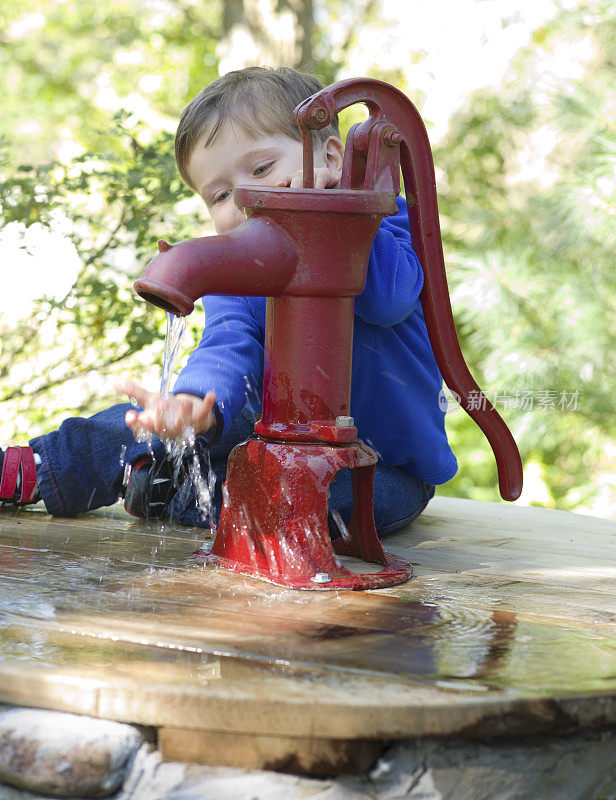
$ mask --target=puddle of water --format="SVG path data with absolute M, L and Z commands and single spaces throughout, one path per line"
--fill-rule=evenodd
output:
M 96 642 L 94 650 L 83 650 L 105 661 L 118 648 L 136 646 L 134 630 L 139 626 L 141 647 L 173 660 L 183 647 L 219 658 L 222 664 L 239 659 L 275 673 L 322 668 L 331 672 L 386 675 L 399 680 L 418 680 L 446 688 L 504 689 L 533 694 L 606 691 L 616 688 L 616 635 L 606 626 L 599 632 L 559 623 L 541 624 L 521 619 L 502 606 L 498 588 L 479 586 L 448 586 L 440 580 L 408 585 L 402 598 L 389 593 L 310 593 L 294 592 L 217 569 L 197 567 L 190 555 L 206 533 L 175 525 L 125 527 L 92 525 L 90 517 L 81 528 L 77 521 L 63 525 L 54 520 L 2 530 L 0 538 L 0 636 L 15 631 L 0 649 L 0 664 L 33 659 L 38 663 L 72 660 L 71 644 L 66 644 L 60 655 L 57 647 L 58 627 L 64 618 L 79 622 L 79 638 Z M 36 627 L 40 638 L 31 639 Z
M 390 594 L 334 592 L 309 595 L 230 575 L 214 568 L 184 570 L 146 569 L 134 553 L 119 552 L 117 558 L 84 558 L 69 537 L 62 544 L 62 552 L 53 551 L 53 542 L 36 554 L 36 546 L 21 549 L 12 565 L 4 564 L 0 586 L 0 666 L 18 663 L 45 666 L 113 664 L 136 661 L 175 664 L 187 681 L 203 680 L 202 662 L 216 661 L 216 680 L 237 681 L 239 662 L 245 670 L 264 670 L 269 674 L 309 676 L 316 671 L 334 675 L 382 676 L 395 681 L 412 681 L 466 693 L 504 689 L 528 696 L 616 690 L 616 635 L 521 620 L 486 592 L 425 597 L 397 597 Z M 153 531 L 152 557 L 156 560 L 167 547 L 178 547 L 179 537 L 157 539 Z M 122 552 L 121 537 L 112 544 Z M 187 551 L 194 542 L 186 540 L 183 545 Z

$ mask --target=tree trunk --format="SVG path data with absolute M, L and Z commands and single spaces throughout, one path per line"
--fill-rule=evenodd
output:
M 300 45 L 299 52 L 299 60 L 296 66 L 308 70 L 313 68 L 313 51 L 312 46 L 314 26 L 314 11 L 313 0 L 301 0 L 297 12 L 298 31 L 300 35 L 299 41 Z
M 243 24 L 245 15 L 244 0 L 224 0 L 222 24 L 224 35 L 227 36 L 235 25 Z
M 271 0 L 267 3 L 250 0 L 224 0 L 222 24 L 224 37 L 219 46 L 219 55 L 221 62 L 221 72 L 240 68 L 254 64 L 274 66 L 288 66 L 307 69 L 313 68 L 313 56 L 312 43 L 314 27 L 314 0 Z M 284 16 L 289 14 L 293 17 L 290 28 L 284 22 Z M 281 32 L 289 30 L 289 35 L 285 37 Z

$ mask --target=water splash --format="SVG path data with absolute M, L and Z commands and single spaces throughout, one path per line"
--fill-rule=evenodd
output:
M 203 516 L 212 520 L 213 497 L 216 483 L 216 476 L 212 468 L 209 451 L 200 460 L 195 443 L 195 434 L 193 428 L 187 428 L 184 433 L 180 458 L 183 458 L 186 452 L 190 455 L 185 461 L 189 476 L 195 490 L 196 504 Z
M 157 436 L 147 429 L 139 429 L 135 431 L 136 442 L 145 443 L 150 457 L 154 459 L 154 439 L 162 439 L 168 460 L 173 464 L 174 483 L 178 485 L 182 483 L 183 475 L 187 475 L 192 482 L 195 489 L 197 505 L 204 517 L 211 517 L 212 501 L 216 479 L 210 463 L 209 452 L 205 457 L 205 464 L 201 464 L 195 443 L 195 430 L 191 427 L 186 427 L 179 438 Z M 186 329 L 186 318 L 166 312 L 166 330 L 161 377 L 160 394 L 162 398 L 169 398 L 172 380 L 184 333 Z M 126 461 L 126 447 L 122 446 L 120 457 L 120 465 L 124 468 L 123 485 L 127 486 L 131 476 L 132 464 Z M 131 403 L 137 407 L 137 401 L 131 398 Z M 168 422 L 171 428 L 174 421 L 170 418 Z

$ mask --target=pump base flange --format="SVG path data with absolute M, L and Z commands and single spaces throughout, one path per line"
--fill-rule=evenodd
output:
M 376 533 L 373 510 L 374 467 L 377 455 L 361 441 L 342 446 L 273 441 L 252 438 L 236 447 L 229 456 L 225 497 L 216 539 L 205 563 L 214 564 L 288 588 L 318 590 L 386 588 L 407 581 L 412 576 L 412 565 L 402 558 L 385 553 Z M 328 499 L 329 485 L 339 470 L 348 467 L 351 472 L 354 502 L 346 540 L 331 541 L 328 523 Z M 337 553 L 384 565 L 382 570 L 368 573 L 354 573 L 342 565 Z
M 217 566 L 268 582 L 281 587 L 302 590 L 320 591 L 327 590 L 359 590 L 387 588 L 406 582 L 412 577 L 413 571 L 412 565 L 402 558 L 386 552 L 387 566 L 375 573 L 356 573 L 352 572 L 341 565 L 337 567 L 336 573 L 328 583 L 319 583 L 313 580 L 314 575 L 307 579 L 293 578 L 286 580 L 282 578 L 274 578 L 270 572 L 260 571 L 251 566 L 232 561 L 225 558 L 209 555 L 205 556 L 204 563 L 208 566 Z

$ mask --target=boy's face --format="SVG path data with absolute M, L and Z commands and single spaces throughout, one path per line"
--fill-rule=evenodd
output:
M 233 204 L 233 191 L 236 186 L 260 186 L 267 187 L 289 185 L 290 177 L 302 169 L 303 156 L 301 143 L 284 134 L 262 134 L 254 138 L 248 136 L 241 127 L 228 123 L 221 129 L 213 142 L 207 148 L 198 142 L 188 162 L 187 169 L 189 178 L 204 200 L 213 221 L 217 234 L 229 233 L 246 219 L 244 211 Z M 329 141 L 315 146 L 314 159 L 315 168 L 328 167 L 338 182 L 342 165 L 342 144 L 332 136 Z

